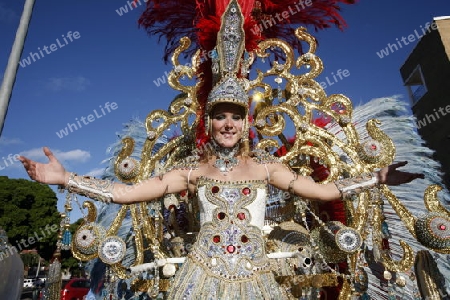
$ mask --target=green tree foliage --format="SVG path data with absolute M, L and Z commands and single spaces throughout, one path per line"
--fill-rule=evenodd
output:
M 7 232 L 10 242 L 19 252 L 24 249 L 37 249 L 39 253 L 44 259 L 49 260 L 56 248 L 56 244 L 61 217 L 57 209 L 57 199 L 56 195 L 50 187 L 31 181 L 23 179 L 10 179 L 5 176 L 0 176 L 0 225 Z
M 40 258 L 38 254 L 34 253 L 23 253 L 25 254 L 21 254 L 21 258 L 25 267 L 32 268 L 30 267 L 36 266 L 39 264 L 39 260 Z

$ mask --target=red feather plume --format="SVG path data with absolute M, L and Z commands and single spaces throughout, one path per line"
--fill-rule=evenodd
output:
M 347 25 L 340 14 L 341 4 L 354 4 L 356 0 L 311 0 L 307 1 L 289 0 L 275 0 L 249 1 L 239 0 L 245 18 L 246 44 L 247 51 L 254 49 L 259 41 L 266 38 L 280 38 L 285 40 L 299 51 L 301 51 L 300 45 L 293 33 L 296 26 L 311 26 L 316 30 L 324 29 L 335 26 L 341 29 Z M 145 29 L 149 35 L 158 36 L 159 40 L 166 38 L 166 44 L 163 58 L 168 62 L 169 57 L 178 46 L 178 42 L 181 37 L 186 36 L 192 40 L 192 48 L 185 53 L 190 56 L 200 47 L 204 50 L 212 50 L 211 45 L 215 43 L 216 35 L 220 27 L 220 17 L 228 4 L 229 0 L 216 1 L 210 0 L 188 0 L 184 1 L 166 0 L 148 0 L 146 8 L 139 20 L 139 25 Z

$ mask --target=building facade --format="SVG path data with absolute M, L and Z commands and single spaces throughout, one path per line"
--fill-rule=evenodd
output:
M 446 17 L 435 17 L 428 27 L 422 28 L 422 32 L 415 32 L 414 35 L 422 35 L 419 41 L 400 69 L 401 76 L 408 91 L 413 113 L 417 119 L 417 127 L 419 133 L 427 143 L 427 146 L 435 151 L 435 159 L 441 163 L 444 174 L 443 179 L 447 187 L 450 188 L 450 16 Z

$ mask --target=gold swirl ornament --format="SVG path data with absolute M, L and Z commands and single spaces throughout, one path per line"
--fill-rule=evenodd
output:
M 440 203 L 436 194 L 443 188 L 437 185 L 431 185 L 425 190 L 424 201 L 426 207 L 429 211 L 419 217 L 413 216 L 401 202 L 392 193 L 387 186 L 382 185 L 381 190 L 388 200 L 406 227 L 410 232 L 420 243 L 428 248 L 440 253 L 446 254 L 450 254 L 450 214 Z M 409 246 L 404 243 L 403 242 L 402 247 L 409 252 L 412 252 Z
M 437 185 L 431 185 L 429 186 L 428 186 L 424 193 L 424 199 L 425 205 L 428 210 L 432 212 L 440 213 L 446 215 L 450 218 L 450 211 L 449 211 L 443 206 L 439 200 L 437 195 L 439 191 L 443 189 L 441 186 Z
M 443 207 L 438 198 L 437 193 L 442 190 L 442 187 L 435 185 L 430 185 L 425 191 L 424 199 L 425 205 L 429 212 L 428 212 L 417 219 L 414 227 L 417 239 L 423 245 L 439 253 L 448 254 L 450 253 L 450 212 Z
M 367 164 L 372 168 L 377 168 L 386 166 L 392 163 L 395 155 L 395 146 L 390 138 L 381 130 L 376 126 L 380 124 L 379 120 L 374 119 L 368 121 L 366 125 L 367 132 L 371 138 L 356 146 L 356 150 L 360 159 Z
M 436 212 L 429 212 L 424 215 L 420 217 L 416 220 L 415 226 L 416 236 L 418 241 L 423 245 L 438 252 L 447 254 L 450 253 L 450 219 L 448 215 L 442 213 Z
M 134 182 L 134 180 L 139 173 L 140 166 L 138 161 L 130 157 L 133 152 L 135 144 L 134 140 L 129 137 L 125 137 L 122 141 L 123 146 L 115 161 L 115 173 L 118 179 L 125 183 L 129 183 Z
M 318 227 L 311 231 L 311 235 L 319 247 L 321 252 L 328 263 L 337 263 L 346 261 L 348 255 L 352 254 L 359 250 L 363 243 L 363 239 L 358 231 L 350 227 L 344 225 L 338 221 L 329 221 L 324 226 Z
M 74 237 L 71 244 L 71 250 L 74 257 L 79 260 L 83 261 L 87 261 L 93 259 L 97 257 L 97 252 L 99 243 L 103 238 L 106 234 L 106 230 L 102 227 L 95 223 L 97 212 L 95 205 L 89 201 L 85 201 L 83 205 L 88 211 L 87 217 L 75 232 Z
M 77 259 L 81 261 L 86 261 L 91 260 L 97 257 L 97 253 L 99 244 L 102 240 L 106 234 L 106 230 L 98 224 L 94 223 L 89 223 L 80 226 L 75 233 L 74 238 L 71 245 L 71 249 L 73 256 Z
M 415 263 L 414 268 L 417 280 L 417 285 L 419 289 L 422 299 L 428 299 L 437 300 L 442 299 L 440 292 L 445 286 L 445 279 L 439 270 L 439 269 L 430 252 L 425 250 L 420 250 L 417 254 Z
M 402 240 L 398 241 L 403 251 L 403 257 L 399 260 L 395 260 L 391 258 L 391 256 L 383 252 L 381 255 L 384 267 L 389 271 L 398 272 L 405 272 L 411 268 L 414 262 L 414 252 L 411 246 Z M 414 226 L 415 218 L 390 190 L 387 185 L 380 185 L 380 192 L 384 195 L 403 223 L 413 236 L 415 237 Z M 373 232 L 381 232 L 382 230 L 383 215 L 380 206 L 376 206 L 373 212 Z M 374 244 L 376 243 L 381 250 L 382 248 L 382 241 L 380 238 L 376 239 L 374 237 Z

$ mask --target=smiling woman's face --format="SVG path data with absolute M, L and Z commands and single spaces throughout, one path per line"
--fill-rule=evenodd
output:
M 243 123 L 244 117 L 244 109 L 237 105 L 229 103 L 222 103 L 216 105 L 213 110 L 211 115 L 212 123 L 212 137 L 220 146 L 228 148 L 235 146 L 238 143 L 242 136 Z

